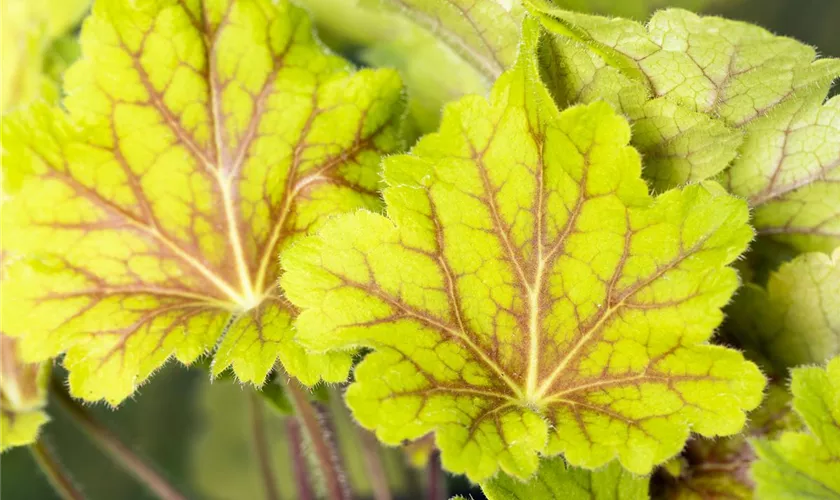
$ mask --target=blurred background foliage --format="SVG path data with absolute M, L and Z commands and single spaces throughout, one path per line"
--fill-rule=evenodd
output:
M 136 453 L 150 461 L 190 498 L 229 500 L 263 498 L 263 492 L 252 438 L 251 403 L 248 389 L 229 382 L 212 382 L 201 368 L 187 369 L 172 363 L 116 411 L 100 405 L 91 409 L 93 415 L 119 435 Z M 300 0 L 312 12 L 325 43 L 359 64 L 395 66 L 402 72 L 412 93 L 415 134 L 433 128 L 437 118 L 433 103 L 485 88 L 484 76 L 462 68 L 456 56 L 430 57 L 439 53 L 432 36 L 380 9 L 359 9 L 356 1 L 373 2 L 377 0 Z M 61 72 L 79 53 L 73 35 L 78 31 L 78 18 L 86 8 L 87 0 L 2 0 L 2 110 L 38 97 L 55 101 Z M 822 55 L 840 57 L 840 0 L 554 0 L 561 6 L 573 9 L 643 19 L 657 8 L 680 7 L 758 24 L 778 34 L 790 36 L 817 47 Z M 119 468 L 97 451 L 52 402 L 48 410 L 52 420 L 43 431 L 46 439 L 90 499 L 128 500 L 153 498 Z M 3 454 L 0 463 L 0 498 L 11 500 L 57 498 L 37 469 L 27 450 L 19 448 Z M 329 403 L 336 413 L 335 428 L 352 489 L 359 498 L 370 497 L 372 486 L 365 476 L 362 436 L 335 396 Z M 278 485 L 283 498 L 295 498 L 291 459 L 284 418 L 266 406 L 264 413 Z M 403 451 L 380 449 L 387 477 L 397 498 L 415 498 L 424 488 L 425 474 L 412 468 Z M 475 499 L 483 498 L 479 490 L 470 488 L 462 478 L 450 478 L 450 493 L 472 494 Z

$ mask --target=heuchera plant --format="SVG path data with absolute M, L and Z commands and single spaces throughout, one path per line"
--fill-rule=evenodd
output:
M 207 368 L 215 379 L 236 378 L 259 406 L 269 402 L 289 423 L 297 497 L 353 498 L 334 444 L 330 409 L 343 400 L 359 427 L 373 497 L 386 500 L 395 494 L 384 472 L 380 446 L 403 447 L 414 463 L 428 467 L 430 498 L 447 497 L 438 469 L 464 476 L 491 499 L 840 498 L 840 97 L 826 98 L 840 71 L 840 60 L 816 57 L 815 49 L 748 24 L 673 9 L 658 11 L 647 23 L 562 9 L 547 0 L 406 0 L 358 5 L 348 0 L 302 2 L 337 48 L 362 45 L 360 70 L 319 42 L 306 9 L 281 0 L 96 0 L 77 37 L 63 34 L 86 5 L 77 1 L 47 20 L 36 10 L 7 10 L 40 29 L 28 33 L 27 54 L 3 52 L 2 199 L 2 449 L 28 445 L 62 498 L 84 498 L 38 433 L 48 419 L 48 391 L 104 451 L 159 498 L 187 498 L 92 417 L 80 403 L 103 401 L 116 408 L 170 359 Z M 267 450 L 272 447 L 259 416 L 253 421 L 267 499 L 279 498 Z M 68 61 L 79 57 L 62 75 L 61 100 L 53 83 Z

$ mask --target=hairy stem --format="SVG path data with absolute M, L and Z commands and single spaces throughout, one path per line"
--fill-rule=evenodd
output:
M 53 379 L 53 392 L 57 401 L 72 419 L 85 433 L 98 448 L 112 459 L 157 497 L 163 500 L 186 500 L 185 496 L 180 493 L 161 475 L 137 455 L 108 429 L 92 417 L 80 404 L 70 397 L 58 381 Z
M 60 498 L 64 500 L 84 500 L 85 496 L 78 490 L 69 474 L 62 465 L 49 446 L 45 444 L 41 439 L 28 447 L 39 468 L 46 477 L 48 481 Z
M 428 500 L 446 500 L 448 496 L 447 492 L 446 479 L 443 472 L 440 459 L 440 452 L 434 451 L 429 458 L 428 465 Z
M 294 417 L 286 418 L 287 437 L 289 442 L 294 477 L 299 500 L 313 500 L 315 496 L 312 488 L 307 470 L 306 457 L 303 452 L 302 441 L 303 437 L 301 434 L 300 426 L 298 422 Z
M 372 433 L 362 428 L 357 427 L 358 432 L 361 442 L 363 455 L 368 475 L 373 491 L 374 500 L 391 500 L 392 496 L 383 463 L 380 454 L 380 449 L 378 441 Z
M 291 379 L 287 385 L 289 395 L 295 408 L 295 413 L 302 428 L 311 443 L 312 451 L 319 466 L 319 470 L 323 478 L 327 496 L 331 500 L 349 500 L 351 496 L 346 482 L 345 475 L 335 448 L 318 408 L 310 402 L 307 392 L 296 380 Z
M 254 391 L 250 391 L 250 396 L 249 398 L 251 407 L 252 427 L 254 445 L 258 460 L 264 485 L 266 498 L 268 500 L 280 500 L 280 495 L 278 490 L 266 434 L 262 398 Z

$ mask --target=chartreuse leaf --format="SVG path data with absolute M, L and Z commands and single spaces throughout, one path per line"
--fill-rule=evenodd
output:
M 583 41 L 574 37 L 545 34 L 540 43 L 541 61 L 545 77 L 559 105 L 565 107 L 578 103 L 605 100 L 624 113 L 633 123 L 633 144 L 645 157 L 645 175 L 656 189 L 665 189 L 688 182 L 703 180 L 720 172 L 734 159 L 743 135 L 715 116 L 681 105 L 673 100 L 652 93 L 647 84 L 645 75 L 637 69 L 622 66 L 620 60 L 594 50 Z M 567 27 L 545 13 L 542 18 L 548 28 L 571 35 Z M 611 20 L 627 28 L 638 26 L 633 21 Z M 601 19 L 596 17 L 565 13 L 574 18 Z M 671 71 L 680 72 L 679 67 L 672 67 Z
M 387 217 L 363 211 L 331 219 L 317 235 L 301 241 L 285 253 L 282 282 L 287 295 L 302 311 L 296 323 L 299 342 L 316 352 L 350 351 L 363 345 L 375 349 L 357 367 L 346 398 L 358 421 L 388 444 L 435 433 L 444 468 L 482 482 L 499 470 L 525 479 L 537 470 L 539 455 L 564 455 L 570 465 L 596 469 L 616 457 L 630 472 L 645 473 L 680 450 L 692 429 L 704 435 L 732 434 L 744 424 L 744 411 L 759 404 L 764 380 L 757 368 L 735 351 L 707 343 L 721 319 L 721 309 L 739 283 L 728 264 L 742 251 L 752 237 L 746 205 L 711 182 L 651 198 L 640 176 L 640 156 L 629 146 L 629 124 L 603 102 L 559 112 L 538 77 L 534 54 L 525 49 L 515 69 L 498 79 L 489 102 L 473 95 L 447 107 L 440 131 L 420 139 L 410 155 L 389 157 L 385 162 Z
M 491 81 L 495 80 L 502 72 L 513 64 L 516 57 L 520 27 L 525 10 L 519 0 L 378 0 L 384 4 L 398 8 L 404 15 L 433 33 Z
M 751 468 L 758 498 L 787 499 L 799 499 L 806 498 L 835 500 L 840 498 L 840 356 L 829 361 L 825 369 L 814 367 L 795 368 L 792 372 L 792 390 L 795 410 L 805 422 L 810 432 L 785 432 L 776 440 L 763 439 L 752 441 L 759 458 Z
M 760 407 L 748 415 L 749 424 L 742 433 L 721 439 L 694 439 L 689 442 L 681 455 L 663 466 L 653 480 L 659 489 L 656 498 L 687 500 L 725 499 L 740 500 L 750 500 L 754 498 L 754 483 L 750 477 L 750 469 L 756 457 L 748 438 L 755 437 L 774 437 L 787 430 L 801 429 L 801 421 L 790 409 L 791 397 L 786 387 L 773 383 L 768 386 L 765 398 Z
M 830 82 L 837 75 L 840 61 L 833 59 L 815 59 L 816 53 L 814 49 L 793 39 L 777 36 L 755 25 L 713 17 L 702 17 L 682 9 L 668 9 L 657 12 L 645 26 L 635 21 L 580 14 L 553 8 L 542 0 L 529 0 L 545 25 L 556 33 L 581 42 L 623 74 L 644 85 L 653 97 L 665 97 L 689 109 L 717 115 L 731 126 L 740 127 L 779 105 L 815 91 L 814 84 Z
M 4 111 L 26 104 L 40 97 L 55 100 L 58 96 L 56 85 L 58 81 L 53 71 L 55 52 L 53 42 L 66 33 L 80 18 L 90 5 L 90 0 L 1 0 L 0 7 L 3 21 L 2 42 L 0 50 L 0 108 Z
M 649 498 L 648 494 L 649 478 L 635 476 L 627 472 L 616 462 L 594 471 L 570 467 L 559 457 L 542 460 L 536 475 L 523 482 L 511 476 L 501 474 L 481 485 L 482 490 L 490 500 L 548 500 L 561 498 L 572 500 L 639 500 Z
M 612 0 L 552 0 L 552 3 L 560 7 L 585 12 L 620 17 L 627 17 L 639 19 L 646 19 L 653 11 L 668 6 L 685 8 L 696 12 L 714 3 L 725 3 L 721 0 L 624 0 L 619 2 Z
M 4 451 L 12 447 L 30 444 L 35 441 L 42 425 L 48 422 L 49 418 L 44 410 L 47 402 L 46 387 L 50 371 L 50 363 L 23 363 L 19 357 L 16 340 L 0 333 L 0 451 Z
M 686 11 L 671 9 L 656 13 L 646 27 L 634 21 L 579 14 L 557 9 L 540 0 L 528 1 L 551 34 L 542 44 L 544 72 L 560 105 L 606 99 L 634 121 L 634 143 L 646 157 L 646 175 L 658 190 L 711 177 L 728 168 L 724 181 L 732 192 L 748 198 L 755 208 L 755 225 L 760 233 L 771 234 L 804 250 L 835 248 L 840 241 L 840 197 L 836 180 L 840 163 L 840 100 L 835 98 L 823 105 L 830 82 L 840 74 L 840 59 L 817 59 L 814 49 L 789 38 L 775 36 L 757 26 L 713 17 L 701 17 Z
M 313 38 L 303 11 L 286 3 L 255 0 L 204 3 L 161 0 L 138 4 L 104 0 L 97 3 L 81 34 L 84 57 L 66 73 L 68 114 L 41 106 L 4 121 L 4 175 L 17 191 L 3 211 L 4 245 L 28 259 L 24 269 L 3 284 L 3 319 L 8 334 L 21 338 L 21 352 L 26 360 L 41 360 L 64 352 L 74 396 L 119 403 L 171 356 L 187 364 L 218 343 L 213 372 L 217 374 L 231 366 L 241 380 L 261 385 L 278 356 L 288 372 L 308 382 L 345 379 L 351 360 L 345 353 L 310 357 L 290 339 L 294 310 L 277 292 L 278 252 L 334 212 L 377 205 L 378 165 L 381 154 L 399 148 L 397 128 L 401 95 L 399 79 L 392 70 L 350 72 L 345 62 L 326 53 Z
M 817 252 L 802 254 L 792 261 L 784 264 L 770 276 L 766 289 L 753 284 L 748 285 L 739 291 L 731 308 L 733 325 L 732 331 L 749 350 L 759 354 L 783 375 L 788 368 L 805 364 L 823 363 L 832 357 L 840 354 L 840 248 L 831 256 Z
M 470 93 L 484 93 L 489 86 L 487 77 L 464 59 L 432 32 L 418 24 L 398 10 L 385 8 L 375 2 L 366 0 L 301 0 L 300 4 L 311 13 L 318 29 L 318 36 L 339 52 L 352 54 L 356 58 L 373 67 L 392 67 L 398 71 L 406 88 L 408 100 L 409 124 L 417 134 L 435 130 L 439 122 L 441 109 L 444 103 Z M 516 47 L 518 38 L 511 41 L 511 46 Z
M 840 97 L 835 97 L 822 104 L 828 90 L 828 85 L 812 93 L 783 104 L 749 125 L 739 157 L 726 173 L 725 182 L 733 193 L 746 197 L 755 208 L 754 224 L 759 234 L 769 235 L 803 251 L 830 251 L 840 245 Z
M 311 12 L 324 39 L 339 50 L 350 52 L 357 58 L 375 67 L 393 67 L 399 71 L 407 88 L 410 115 L 419 132 L 430 132 L 438 127 L 442 105 L 470 93 L 484 93 L 501 73 L 513 64 L 520 36 L 520 27 L 525 11 L 520 0 L 505 1 L 489 0 L 302 0 L 302 4 Z

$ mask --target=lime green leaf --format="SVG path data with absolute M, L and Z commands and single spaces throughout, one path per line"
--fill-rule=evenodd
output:
M 737 2 L 739 0 L 623 0 L 619 1 L 611 0 L 552 0 L 553 3 L 559 7 L 583 12 L 620 17 L 628 17 L 642 20 L 647 18 L 653 11 L 666 7 L 678 7 L 694 11 L 698 11 L 714 4 Z
M 66 35 L 54 40 L 47 49 L 44 55 L 44 60 L 43 69 L 45 76 L 55 82 L 56 87 L 60 87 L 63 78 L 63 74 L 81 55 L 81 47 L 76 36 Z
M 323 38 L 339 51 L 346 52 L 374 67 L 393 67 L 399 71 L 408 91 L 410 112 L 415 126 L 421 132 L 434 131 L 439 123 L 441 108 L 445 103 L 471 93 L 484 93 L 501 72 L 513 63 L 519 39 L 519 31 L 524 12 L 520 1 L 472 0 L 302 0 L 302 4 L 312 13 Z
M 770 384 L 766 396 L 759 408 L 749 414 L 749 426 L 740 434 L 720 439 L 699 438 L 689 442 L 681 455 L 664 466 L 654 480 L 661 490 L 661 498 L 688 500 L 725 499 L 750 500 L 754 498 L 754 484 L 750 477 L 749 471 L 756 458 L 748 437 L 774 437 L 786 430 L 801 429 L 801 421 L 790 409 L 790 395 L 786 387 L 778 384 Z
M 16 194 L 3 210 L 4 244 L 27 260 L 3 286 L 3 315 L 8 334 L 21 338 L 21 352 L 27 360 L 41 360 L 64 352 L 73 396 L 119 403 L 170 357 L 188 364 L 219 342 L 213 370 L 216 375 L 231 366 L 241 380 L 261 385 L 278 356 L 288 371 L 311 385 L 321 376 L 332 381 L 344 380 L 351 361 L 344 353 L 310 357 L 292 342 L 290 324 L 294 310 L 277 291 L 278 253 L 335 212 L 379 206 L 377 190 L 379 157 L 400 147 L 397 130 L 402 88 L 395 73 L 387 70 L 351 73 L 345 61 L 330 55 L 313 39 L 304 12 L 286 3 L 255 0 L 203 4 L 161 0 L 135 6 L 114 0 L 98 2 L 81 35 L 84 57 L 65 74 L 69 115 L 41 106 L 4 121 L 4 176 Z
M 749 350 L 760 355 L 783 375 L 788 368 L 805 364 L 822 363 L 840 353 L 840 250 L 836 250 L 832 257 L 818 252 L 802 254 L 792 261 L 782 265 L 779 270 L 771 274 L 766 289 L 750 283 L 739 291 L 731 309 L 733 325 L 732 331 Z
M 520 27 L 524 10 L 519 0 L 379 0 L 395 6 L 405 15 L 433 33 L 491 81 L 495 80 L 502 72 L 513 64 L 516 57 Z
M 90 0 L 3 0 L 0 4 L 0 13 L 3 19 L 2 42 L 0 46 L 0 74 L 2 78 L 0 86 L 0 109 L 5 111 L 28 103 L 40 97 L 54 101 L 58 96 L 53 61 L 53 42 L 75 25 L 90 5 Z
M 531 0 L 546 25 L 561 34 L 583 42 L 610 64 L 626 75 L 644 84 L 653 97 L 666 97 L 690 109 L 719 116 L 730 126 L 741 127 L 782 103 L 790 101 L 812 89 L 815 84 L 830 82 L 837 74 L 840 61 L 832 59 L 815 59 L 816 53 L 814 49 L 793 39 L 777 36 L 755 25 L 713 17 L 702 17 L 684 10 L 670 9 L 657 12 L 645 27 L 634 21 L 579 14 L 551 8 L 539 0 Z
M 738 352 L 706 343 L 722 317 L 720 310 L 739 283 L 734 270 L 727 267 L 752 238 L 746 205 L 710 182 L 651 198 L 640 176 L 640 158 L 628 144 L 631 128 L 604 102 L 559 112 L 538 78 L 536 60 L 525 50 L 517 68 L 498 80 L 490 101 L 470 96 L 446 108 L 441 130 L 420 140 L 411 154 L 385 160 L 387 218 L 364 211 L 331 219 L 317 236 L 305 239 L 285 253 L 283 286 L 290 300 L 303 310 L 297 321 L 297 339 L 316 352 L 348 351 L 364 345 L 375 349 L 358 366 L 346 400 L 361 424 L 376 431 L 380 440 L 394 444 L 434 432 L 445 468 L 480 482 L 498 471 L 525 478 L 536 472 L 539 455 L 563 455 L 570 464 L 595 469 L 616 457 L 632 472 L 645 473 L 680 450 L 692 428 L 703 435 L 732 434 L 744 424 L 744 411 L 758 405 L 764 381 L 758 369 Z
M 442 107 L 445 103 L 470 93 L 483 93 L 488 87 L 487 78 L 429 31 L 414 22 L 400 12 L 369 4 L 364 0 L 301 0 L 301 4 L 312 14 L 320 36 L 338 51 L 349 53 L 370 66 L 377 67 L 390 67 L 398 70 L 407 89 L 411 125 L 420 132 L 429 132 L 437 128 Z
M 754 224 L 759 234 L 770 235 L 803 251 L 815 250 L 828 251 L 840 245 L 840 96 L 823 103 L 829 87 L 825 85 L 822 89 L 779 106 L 765 116 L 755 120 L 749 127 L 739 157 L 727 172 L 726 182 L 733 193 L 746 197 L 755 208 Z
M 545 26 L 555 34 L 542 44 L 553 57 L 544 59 L 544 70 L 560 105 L 606 99 L 634 121 L 634 144 L 646 157 L 646 175 L 658 190 L 707 178 L 727 169 L 723 180 L 732 192 L 748 198 L 755 211 L 755 225 L 759 233 L 771 235 L 802 250 L 830 250 L 840 244 L 840 183 L 840 98 L 823 103 L 832 80 L 840 75 L 840 59 L 817 59 L 814 49 L 792 39 L 776 36 L 756 26 L 672 9 L 655 14 L 646 28 L 633 21 L 585 15 L 555 9 L 540 0 L 530 0 Z M 671 104 L 651 105 L 663 99 Z
M 807 498 L 835 500 L 840 497 L 840 356 L 828 363 L 825 369 L 813 367 L 793 369 L 791 390 L 794 398 L 794 409 L 804 420 L 810 432 L 786 432 L 776 440 L 755 440 L 753 444 L 759 457 L 752 470 L 758 498 L 770 498 L 782 500 Z
M 48 422 L 49 418 L 44 410 L 47 402 L 47 386 L 50 370 L 50 363 L 24 363 L 19 358 L 16 340 L 0 333 L 0 451 L 4 451 L 12 447 L 32 444 L 37 438 L 41 426 Z
M 734 158 L 743 135 L 714 116 L 682 106 L 666 97 L 651 98 L 641 79 L 628 76 L 582 42 L 573 38 L 544 35 L 539 47 L 544 76 L 558 104 L 562 107 L 604 99 L 626 115 L 633 124 L 632 144 L 641 152 L 645 160 L 645 174 L 655 189 L 659 190 L 712 177 L 725 168 Z
M 570 467 L 560 458 L 542 460 L 536 475 L 523 482 L 511 476 L 501 474 L 481 485 L 483 491 L 490 500 L 549 500 L 561 498 L 571 500 L 637 500 L 649 498 L 648 493 L 649 478 L 635 476 L 627 472 L 615 461 L 602 468 L 594 471 Z

